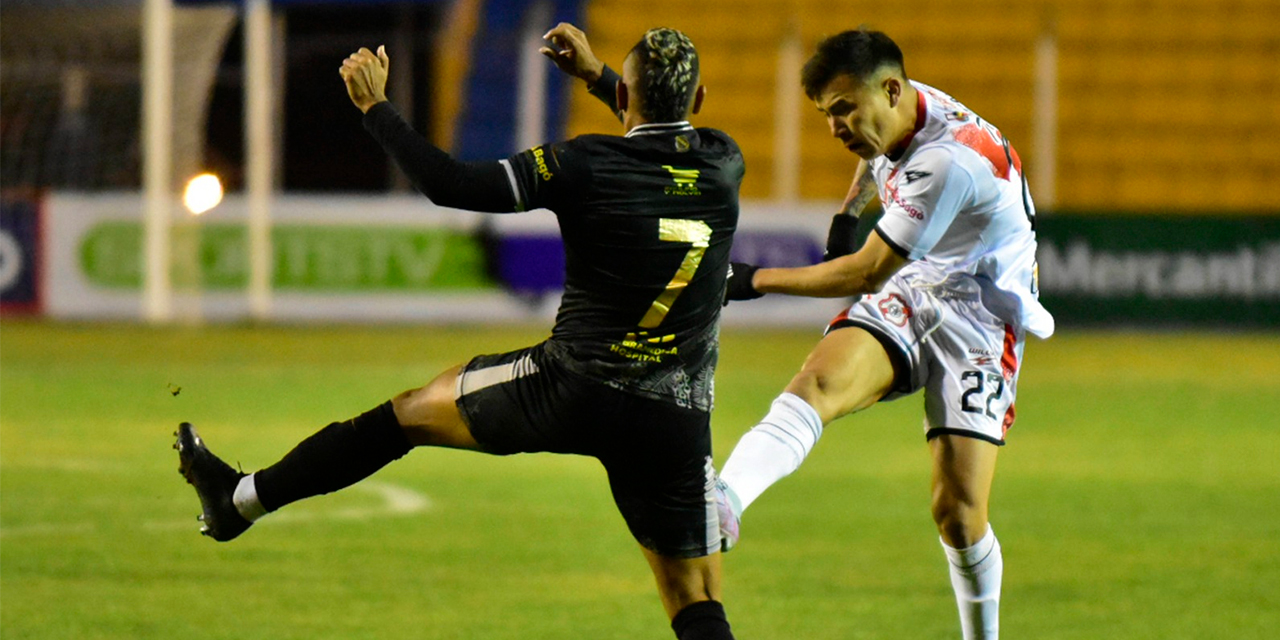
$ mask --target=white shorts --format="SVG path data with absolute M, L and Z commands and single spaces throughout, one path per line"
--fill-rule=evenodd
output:
M 1015 417 L 1016 384 L 1025 341 L 1025 333 L 992 315 L 982 304 L 979 294 L 912 285 L 900 276 L 894 276 L 879 293 L 866 295 L 830 322 L 827 332 L 850 326 L 862 327 L 880 339 L 897 365 L 900 375 L 894 390 L 881 400 L 888 401 L 925 389 L 925 433 L 927 440 L 944 433 L 974 437 L 1002 446 Z

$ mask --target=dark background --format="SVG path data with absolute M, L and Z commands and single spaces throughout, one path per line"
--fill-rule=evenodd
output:
M 412 123 L 423 135 L 431 136 L 429 117 L 432 107 L 433 38 L 444 15 L 444 6 L 418 4 L 358 6 L 289 6 L 276 8 L 285 21 L 285 58 L 284 105 L 281 183 L 276 186 L 287 191 L 382 191 L 402 185 L 381 149 L 361 127 L 360 113 L 351 105 L 337 71 L 343 59 L 362 45 L 374 49 L 380 44 L 388 44 L 393 66 L 410 62 L 413 68 Z M 213 91 L 207 128 L 206 166 L 221 177 L 229 192 L 243 188 L 244 145 L 243 106 L 243 51 L 242 24 L 238 24 L 229 39 Z M 409 44 L 411 61 L 391 50 L 397 36 Z M 389 97 L 403 107 L 405 89 L 389 85 Z

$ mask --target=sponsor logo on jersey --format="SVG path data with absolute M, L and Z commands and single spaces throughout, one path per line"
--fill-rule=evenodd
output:
M 887 178 L 881 198 L 882 202 L 898 206 L 910 217 L 916 220 L 924 220 L 924 213 L 919 208 L 909 204 L 899 196 L 898 175 L 899 168 L 895 168 Z M 912 180 L 931 175 L 927 172 L 908 171 L 903 177 L 908 185 Z
M 904 174 L 905 183 L 910 184 L 919 179 L 931 176 L 932 172 L 920 171 L 906 171 Z
M 532 149 L 537 171 L 544 181 L 550 181 L 553 176 L 547 165 L 545 158 L 545 153 L 541 146 L 537 146 Z
M 646 338 L 644 332 L 640 334 L 629 333 L 624 340 L 610 345 L 610 351 L 630 360 L 651 363 L 662 363 L 667 356 L 680 354 L 678 346 L 662 347 L 657 345 L 670 342 L 675 338 L 674 334 L 652 338 Z
M 986 366 L 992 364 L 1000 354 L 990 350 L 978 348 L 968 348 L 969 361 L 976 366 Z
M 924 211 L 920 211 L 919 207 L 907 204 L 897 192 L 897 180 L 895 175 L 890 174 L 890 182 L 884 185 L 884 194 L 881 198 L 881 202 L 887 202 L 898 207 L 913 219 L 918 220 L 924 220 Z
M 702 195 L 696 184 L 700 171 L 692 169 L 682 169 L 667 165 L 663 165 L 663 168 L 669 171 L 675 184 L 664 188 L 664 193 L 668 195 L 689 196 L 695 196 Z
M 900 295 L 896 293 L 891 293 L 878 303 L 878 308 L 884 318 L 900 327 L 905 327 L 913 314 L 912 309 Z
M 643 341 L 648 343 L 657 344 L 672 342 L 676 338 L 676 334 L 669 334 L 650 337 L 648 331 L 641 331 L 637 333 L 631 332 L 626 334 L 624 344 L 627 342 L 638 342 Z

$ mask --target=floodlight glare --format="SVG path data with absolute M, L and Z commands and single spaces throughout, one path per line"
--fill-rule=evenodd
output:
M 219 178 L 211 173 L 203 173 L 192 178 L 188 183 L 184 193 L 183 200 L 185 206 L 192 215 L 200 215 L 214 208 L 221 202 L 223 195 L 223 189 Z

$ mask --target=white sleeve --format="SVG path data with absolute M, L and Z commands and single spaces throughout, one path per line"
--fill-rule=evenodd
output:
M 884 214 L 877 224 L 877 231 L 885 241 L 906 257 L 913 260 L 920 259 L 932 249 L 950 226 L 961 209 L 972 200 L 975 192 L 974 180 L 969 172 L 957 162 L 952 150 L 942 147 L 922 150 L 902 167 L 883 191 Z

